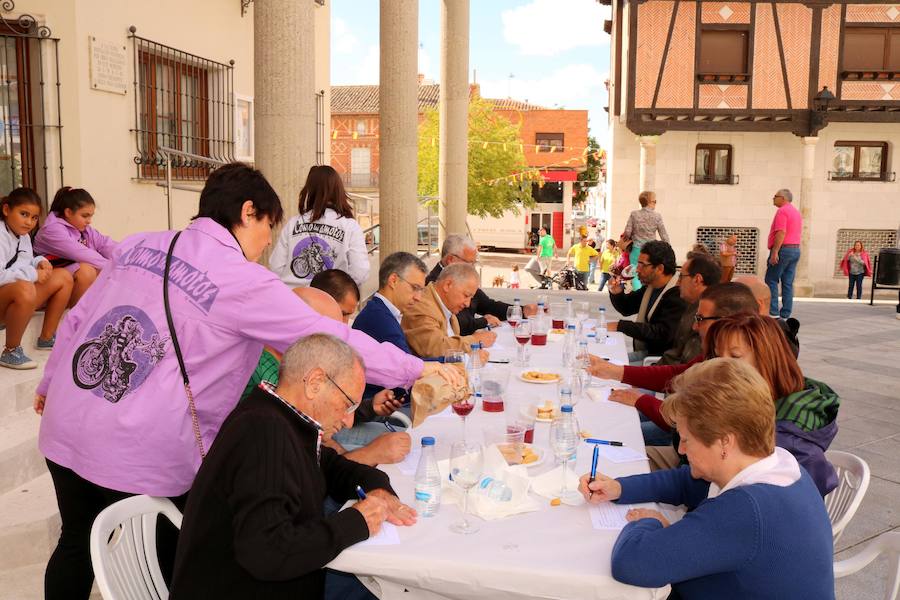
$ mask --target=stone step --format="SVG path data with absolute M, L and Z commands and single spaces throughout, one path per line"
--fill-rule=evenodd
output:
M 37 447 L 37 438 L 40 425 L 40 417 L 29 409 L 4 418 L 0 423 L 0 494 L 8 492 L 39 476 L 46 471 L 46 464 Z
M 12 414 L 25 410 L 32 406 L 34 391 L 43 374 L 45 365 L 50 355 L 50 351 L 34 349 L 34 344 L 39 334 L 44 313 L 39 313 L 33 316 L 25 333 L 22 344 L 26 354 L 38 363 L 38 368 L 30 370 L 17 370 L 0 367 L 0 423 Z M 5 344 L 5 331 L 0 333 Z
M 36 564 L 45 564 L 58 540 L 60 529 L 60 519 L 52 480 L 49 473 L 45 473 L 0 496 L 0 549 L 0 571 L 16 569 Z

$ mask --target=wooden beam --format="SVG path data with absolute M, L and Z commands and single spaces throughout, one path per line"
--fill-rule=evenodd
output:
M 812 9 L 812 19 L 811 42 L 809 69 L 808 104 L 808 108 L 814 108 L 814 101 L 815 97 L 818 93 L 819 81 L 819 67 L 821 51 L 822 26 L 823 12 L 822 6 L 817 6 Z

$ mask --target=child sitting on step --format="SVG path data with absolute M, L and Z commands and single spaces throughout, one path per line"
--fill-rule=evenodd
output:
M 36 309 L 46 304 L 42 328 L 35 347 L 40 350 L 51 350 L 55 341 L 55 332 L 71 295 L 73 283 L 72 274 L 62 269 L 56 269 L 42 256 L 34 256 L 30 234 L 37 224 L 41 213 L 41 198 L 30 188 L 20 187 L 12 191 L 1 203 L 3 224 L 0 230 L 0 317 L 5 326 L 6 334 L 5 346 L 0 357 L 0 366 L 16 369 L 34 369 L 38 364 L 26 355 L 21 345 L 21 341 L 27 326 Z
M 66 187 L 61 188 L 56 194 L 50 208 L 46 221 L 36 234 L 34 247 L 36 252 L 46 257 L 55 268 L 66 270 L 74 276 L 74 284 L 69 306 L 74 306 L 95 280 L 102 269 L 106 267 L 117 243 L 92 227 L 91 222 L 96 208 L 95 201 L 85 189 Z

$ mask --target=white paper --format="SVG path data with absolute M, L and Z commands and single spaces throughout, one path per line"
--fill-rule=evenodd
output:
M 399 533 L 396 526 L 389 522 L 385 521 L 377 534 L 357 544 L 356 547 L 369 546 L 376 546 L 399 545 L 400 541 Z
M 421 447 L 414 447 L 401 462 L 397 463 L 397 468 L 403 475 L 414 476 L 421 456 Z
M 622 529 L 628 522 L 626 518 L 627 513 L 632 507 L 628 505 L 620 505 L 610 502 L 605 502 L 590 506 L 590 517 L 594 529 L 605 530 L 613 530 Z
M 643 460 L 648 460 L 646 454 L 637 451 L 631 448 L 624 446 L 619 447 L 613 446 L 600 445 L 600 455 L 610 461 L 617 464 Z

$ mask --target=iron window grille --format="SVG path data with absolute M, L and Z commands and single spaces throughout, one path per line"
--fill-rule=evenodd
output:
M 0 18 L 0 195 L 5 195 L 15 187 L 24 186 L 33 188 L 45 199 L 64 182 L 59 64 L 59 39 L 53 37 L 50 29 L 28 14 L 21 14 L 8 18 Z M 15 12 L 15 1 L 5 0 L 0 5 L 0 13 Z M 59 170 L 58 181 L 51 182 L 51 171 Z
M 715 226 L 701 226 L 696 229 L 696 242 L 701 243 L 716 257 L 718 257 L 721 243 L 732 235 L 736 235 L 738 254 L 736 260 L 735 275 L 756 274 L 759 248 L 759 239 L 760 233 L 758 228 L 750 227 Z
M 136 27 L 130 28 L 133 45 L 135 101 L 135 123 L 136 153 L 137 177 L 143 179 L 161 179 L 165 177 L 166 156 L 159 149 L 166 146 L 197 157 L 172 156 L 172 177 L 182 180 L 204 180 L 214 167 L 198 158 L 206 158 L 218 162 L 234 162 L 234 127 L 233 60 L 226 64 L 201 57 L 135 35 Z

